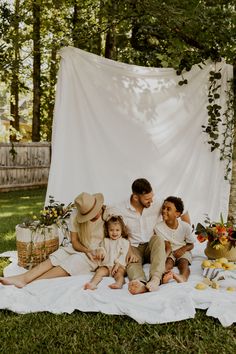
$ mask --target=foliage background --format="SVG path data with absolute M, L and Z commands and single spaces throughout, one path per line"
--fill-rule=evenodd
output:
M 2 119 L 9 122 L 11 126 L 11 140 L 17 140 L 16 132 L 21 129 L 22 136 L 35 141 L 51 139 L 51 129 L 53 114 L 55 87 L 60 57 L 58 52 L 61 47 L 70 45 L 115 60 L 138 65 L 160 67 L 174 67 L 181 80 L 185 70 L 190 70 L 192 65 L 199 63 L 209 58 L 219 61 L 222 56 L 229 63 L 235 65 L 236 61 L 236 21 L 235 0 L 229 0 L 113 0 L 2 0 L 0 6 L 0 75 L 2 83 L 0 87 L 0 108 L 2 107 Z M 27 133 L 29 124 L 33 128 Z

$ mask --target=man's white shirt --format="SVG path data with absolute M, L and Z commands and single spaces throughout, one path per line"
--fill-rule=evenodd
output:
M 154 233 L 154 228 L 156 224 L 162 220 L 161 215 L 161 211 L 162 203 L 156 200 L 152 203 L 150 207 L 144 208 L 142 214 L 138 213 L 135 209 L 131 204 L 129 199 L 121 203 L 116 206 L 107 207 L 105 214 L 105 220 L 108 215 L 121 215 L 127 228 L 131 245 L 136 247 L 140 244 L 144 243 L 149 242 Z

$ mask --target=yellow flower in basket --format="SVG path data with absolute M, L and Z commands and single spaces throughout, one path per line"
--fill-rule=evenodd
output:
M 229 240 L 227 235 L 223 235 L 219 238 L 219 242 L 223 245 L 224 245 L 228 244 Z

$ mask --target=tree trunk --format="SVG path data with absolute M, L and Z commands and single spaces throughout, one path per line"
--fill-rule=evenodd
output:
M 48 124 L 50 131 L 48 131 L 47 138 L 48 141 L 51 141 L 52 127 L 53 116 L 54 110 L 55 93 L 56 75 L 57 68 L 56 67 L 56 59 L 57 51 L 55 47 L 54 46 L 51 50 L 50 70 L 49 79 L 49 88 L 48 107 Z
M 33 113 L 32 136 L 32 141 L 40 141 L 40 99 L 41 95 L 40 82 L 40 68 L 41 64 L 40 41 L 40 5 L 37 0 L 33 0 Z
M 14 57 L 12 64 L 12 75 L 10 95 L 10 112 L 11 116 L 14 120 L 10 121 L 10 125 L 18 131 L 19 131 L 20 126 L 19 125 L 19 62 L 20 58 L 19 49 L 19 16 L 18 18 L 20 4 L 20 0 L 15 0 L 14 17 L 13 21 L 14 31 L 13 43 Z M 13 134 L 9 137 L 11 141 L 17 141 L 16 136 L 17 135 Z
M 78 36 L 77 32 L 78 28 L 77 24 L 78 20 L 78 6 L 75 0 L 74 4 L 73 9 L 72 26 L 73 24 L 72 29 L 72 33 L 73 45 L 76 47 L 78 47 Z

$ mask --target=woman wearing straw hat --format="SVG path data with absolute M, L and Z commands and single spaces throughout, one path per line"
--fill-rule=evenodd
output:
M 74 211 L 71 215 L 69 228 L 71 237 L 71 244 L 65 247 L 61 247 L 56 251 L 50 255 L 48 259 L 30 270 L 22 274 L 14 276 L 0 278 L 0 282 L 4 285 L 14 285 L 19 288 L 21 288 L 32 281 L 40 279 L 47 279 L 72 275 L 85 274 L 95 270 L 98 266 L 99 258 L 96 254 L 96 250 L 104 237 L 104 232 L 102 215 L 104 210 L 104 199 L 103 194 L 99 193 L 92 195 L 84 192 L 75 198 L 74 202 L 76 207 Z

